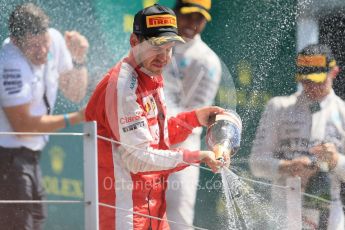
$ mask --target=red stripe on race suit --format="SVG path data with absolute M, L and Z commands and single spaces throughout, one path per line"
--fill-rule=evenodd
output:
M 120 62 L 115 68 L 108 72 L 98 85 L 87 106 L 85 112 L 86 121 L 92 121 L 97 120 L 97 129 L 98 135 L 115 138 L 118 134 L 111 129 L 109 118 L 106 115 L 107 112 L 112 112 L 115 117 L 111 117 L 115 120 L 117 120 L 116 106 L 111 106 L 111 104 L 116 105 L 116 97 L 114 102 L 106 101 L 106 94 L 112 92 L 116 92 L 117 78 L 113 77 L 119 72 L 121 64 Z M 115 206 L 116 197 L 115 192 L 115 181 L 113 160 L 111 143 L 107 141 L 98 139 L 98 179 L 99 201 L 108 205 Z M 105 207 L 99 206 L 99 224 L 100 230 L 115 230 L 116 217 L 115 216 L 115 210 Z M 104 110 L 107 105 L 109 110 Z M 113 124 L 117 124 L 117 122 L 113 122 Z M 114 127 L 116 131 L 118 128 Z
M 165 199 L 165 191 L 166 187 L 164 183 L 160 185 L 154 185 L 155 181 L 167 178 L 169 173 L 181 170 L 189 165 L 181 163 L 176 167 L 166 170 L 142 172 L 135 174 L 131 173 L 126 167 L 119 168 L 118 163 L 115 167 L 111 143 L 102 140 L 98 140 L 99 185 L 100 201 L 110 205 L 117 205 L 124 201 L 116 199 L 115 192 L 117 192 L 115 182 L 119 182 L 120 178 L 115 181 L 115 177 L 120 176 L 115 174 L 114 170 L 121 169 L 122 175 L 129 175 L 133 184 L 140 181 L 151 181 L 153 189 L 143 190 L 134 189 L 128 192 L 132 192 L 132 199 L 134 211 L 145 214 L 149 214 L 164 219 L 166 206 Z M 108 73 L 98 85 L 87 106 L 85 115 L 87 120 L 97 120 L 98 134 L 107 137 L 113 138 L 114 140 L 123 141 L 131 143 L 129 139 L 121 140 L 119 128 L 119 112 L 126 108 L 132 98 L 126 98 L 120 105 L 119 103 L 125 95 L 121 95 L 119 91 L 119 74 L 128 74 L 128 63 L 120 62 L 111 70 Z M 194 127 L 200 126 L 196 116 L 195 112 L 189 112 L 178 115 L 176 118 L 169 119 L 168 124 L 169 141 L 172 143 L 177 143 L 186 139 Z M 155 229 L 169 229 L 168 224 L 164 221 L 148 220 L 138 215 L 133 215 L 133 218 L 128 219 L 128 226 L 133 226 L 133 229 L 143 229 L 149 223 Z M 108 229 L 113 230 L 117 224 L 125 220 L 118 219 L 115 223 L 116 213 L 113 209 L 100 207 L 100 226 L 101 230 Z M 161 82 L 155 82 L 147 88 L 138 86 L 135 93 L 137 97 L 136 102 L 143 106 L 141 97 L 146 96 L 162 87 L 162 80 L 161 76 L 157 79 Z M 164 139 L 164 132 L 161 132 L 158 145 L 148 145 L 147 147 L 157 148 L 160 154 L 164 155 L 168 152 L 169 144 Z M 183 159 L 189 162 L 196 162 L 198 158 L 199 152 L 192 152 L 182 149 L 177 151 L 183 152 Z M 147 83 L 151 79 L 139 72 L 137 84 Z M 154 203 L 150 208 L 150 213 L 148 208 L 147 195 L 152 192 L 150 200 Z M 129 123 L 138 118 L 131 116 L 127 119 L 122 120 Z M 121 84 L 126 83 L 126 75 L 121 75 Z M 165 113 L 165 109 L 160 107 L 161 112 Z M 109 187 L 109 182 L 112 181 L 113 185 Z M 164 122 L 160 122 L 161 127 Z M 120 156 L 115 152 L 115 156 Z M 146 197 L 141 197 L 142 193 Z M 159 103 L 165 103 L 159 100 Z

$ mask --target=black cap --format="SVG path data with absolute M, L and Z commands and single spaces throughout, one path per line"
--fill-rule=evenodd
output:
M 308 80 L 318 83 L 322 83 L 326 80 L 328 71 L 332 68 L 336 66 L 336 61 L 333 55 L 331 49 L 327 45 L 321 44 L 314 44 L 306 47 L 298 53 L 296 62 L 297 68 L 297 75 L 296 77 L 297 81 Z
M 165 43 L 173 41 L 184 42 L 184 40 L 178 35 L 177 24 L 177 20 L 174 11 L 167 7 L 156 4 L 139 11 L 135 16 L 133 26 L 133 33 L 140 35 L 147 39 L 152 45 L 161 45 Z
M 211 21 L 211 16 L 209 10 L 210 12 L 212 2 L 210 1 L 212 0 L 177 0 L 176 3 L 175 7 L 174 9 L 182 14 L 199 13 L 203 15 L 206 19 L 207 21 Z

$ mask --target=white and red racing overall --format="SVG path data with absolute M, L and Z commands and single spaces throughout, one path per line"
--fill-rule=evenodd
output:
M 86 108 L 86 117 L 88 121 L 97 120 L 98 135 L 114 139 L 122 143 L 121 145 L 98 139 L 99 188 L 100 202 L 120 208 L 121 209 L 113 209 L 105 207 L 100 207 L 100 229 L 104 230 L 123 229 L 170 229 L 167 222 L 154 219 L 135 214 L 133 212 L 166 219 L 166 209 L 165 192 L 167 188 L 167 180 L 169 173 L 183 169 L 188 165 L 183 162 L 198 162 L 200 152 L 181 149 L 169 150 L 169 146 L 185 140 L 194 127 L 200 126 L 199 122 L 194 111 L 182 113 L 173 118 L 167 119 L 163 91 L 163 79 L 162 75 L 152 76 L 146 74 L 144 69 L 137 66 L 131 53 L 128 57 L 120 62 L 106 74 L 95 90 Z

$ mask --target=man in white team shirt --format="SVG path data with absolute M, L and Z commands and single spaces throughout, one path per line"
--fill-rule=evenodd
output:
M 325 44 L 308 45 L 298 54 L 296 62 L 297 66 L 296 80 L 302 84 L 303 90 L 289 96 L 275 97 L 269 101 L 261 118 L 251 153 L 250 162 L 251 170 L 255 176 L 266 178 L 279 185 L 286 185 L 286 178 L 297 176 L 301 178 L 302 191 L 316 195 L 331 201 L 330 206 L 327 202 L 323 202 L 303 196 L 303 207 L 302 211 L 303 229 L 315 229 L 344 230 L 344 215 L 340 197 L 341 183 L 345 181 L 345 103 L 334 92 L 332 88 L 333 82 L 339 71 L 338 67 L 331 51 Z M 272 199 L 276 209 L 286 210 L 286 193 L 280 188 L 272 187 Z M 281 223 L 286 227 L 291 222 L 285 222 L 282 218 Z
M 218 57 L 201 39 L 200 34 L 204 29 L 207 23 L 211 18 L 209 11 L 211 7 L 211 0 L 178 0 L 174 8 L 177 18 L 179 34 L 182 35 L 186 42 L 185 44 L 177 44 L 174 49 L 171 62 L 165 69 L 163 74 L 165 82 L 164 90 L 169 116 L 174 116 L 178 113 L 213 104 L 221 78 L 221 64 Z M 189 167 L 188 169 L 172 174 L 169 178 L 169 187 L 167 193 L 167 211 L 168 219 L 189 225 L 193 224 L 195 202 L 199 177 L 199 169 L 196 167 Z M 187 140 L 175 147 L 181 147 L 193 150 L 200 150 L 202 128 L 196 128 Z M 181 225 L 174 225 L 173 229 L 180 229 Z M 186 227 L 181 228 L 186 230 Z
M 40 8 L 31 3 L 18 5 L 10 15 L 8 25 L 10 36 L 4 43 L 0 51 L 0 132 L 52 132 L 80 122 L 84 120 L 84 110 L 66 114 L 52 115 L 58 89 L 61 89 L 62 93 L 73 102 L 78 102 L 85 96 L 87 84 L 87 70 L 85 66 L 85 59 L 89 44 L 85 37 L 74 31 L 65 33 L 65 40 L 58 30 L 49 28 L 49 18 Z M 39 155 L 46 143 L 47 138 L 43 136 L 11 135 L 0 135 L 0 200 L 42 200 L 44 195 L 39 164 Z M 42 229 L 44 220 L 46 215 L 44 206 L 40 204 L 14 205 L 2 204 L 0 208 L 0 228 L 13 229 Z

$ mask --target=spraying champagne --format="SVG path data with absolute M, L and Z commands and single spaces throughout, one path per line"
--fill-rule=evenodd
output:
M 210 118 L 210 124 L 207 129 L 206 137 L 206 141 L 208 148 L 214 152 L 216 156 L 216 159 L 223 161 L 227 166 L 230 162 L 230 159 L 225 159 L 224 157 L 228 156 L 230 157 L 236 153 L 240 146 L 241 135 L 242 127 L 242 123 L 241 119 L 238 114 L 234 111 L 230 110 L 227 110 L 222 113 L 214 116 Z

